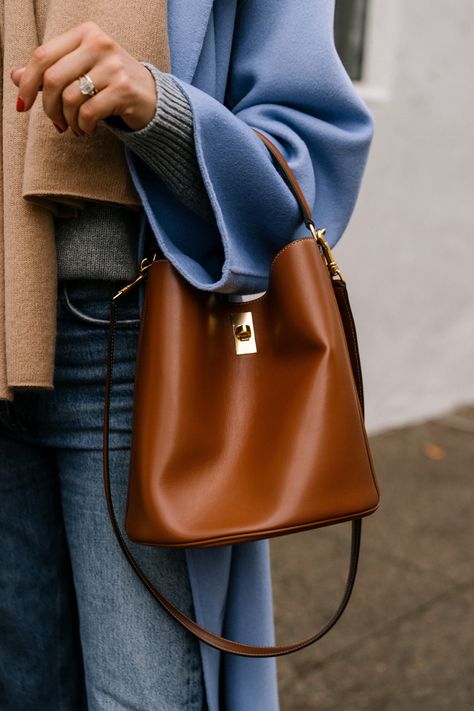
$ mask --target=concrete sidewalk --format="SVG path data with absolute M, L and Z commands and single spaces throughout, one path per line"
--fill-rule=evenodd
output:
M 334 630 L 313 647 L 278 660 L 282 711 L 470 711 L 474 706 L 474 409 L 466 407 L 436 420 L 376 435 L 370 439 L 382 495 L 380 510 L 364 522 L 359 574 L 350 606 Z M 271 543 L 278 642 L 286 642 L 310 635 L 327 620 L 338 603 L 344 583 L 349 549 L 350 523 L 276 539 Z

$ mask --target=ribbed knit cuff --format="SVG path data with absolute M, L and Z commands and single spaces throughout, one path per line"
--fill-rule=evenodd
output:
M 193 117 L 189 102 L 170 74 L 162 72 L 151 63 L 141 62 L 152 74 L 156 82 L 157 94 L 157 102 L 155 114 L 149 123 L 144 127 L 135 131 L 117 127 L 116 117 L 110 117 L 104 120 L 104 125 L 145 162 L 149 165 L 152 169 L 180 199 L 184 204 L 208 222 L 215 222 L 214 214 L 202 178 L 196 155 L 193 132 Z

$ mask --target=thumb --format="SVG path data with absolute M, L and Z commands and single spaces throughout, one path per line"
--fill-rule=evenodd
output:
M 22 77 L 26 67 L 22 67 L 17 69 L 12 69 L 10 73 L 10 76 L 13 82 L 16 86 L 19 86 Z

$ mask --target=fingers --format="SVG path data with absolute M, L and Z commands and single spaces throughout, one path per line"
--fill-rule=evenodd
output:
M 11 79 L 19 88 L 17 111 L 28 111 L 33 105 L 40 89 L 44 111 L 61 133 L 69 127 L 77 134 L 91 134 L 95 131 L 97 123 L 108 116 L 120 115 L 133 131 L 145 126 L 153 116 L 156 109 L 156 84 L 153 76 L 143 65 L 119 45 L 93 22 L 86 22 L 71 29 L 41 45 L 35 50 L 28 64 L 24 67 L 12 70 Z M 92 97 L 80 93 L 79 77 L 87 73 L 95 84 L 98 94 Z
M 82 75 L 90 72 L 92 67 L 90 55 L 82 46 L 63 57 L 58 61 L 46 69 L 43 75 L 42 100 L 44 112 L 55 124 L 66 130 L 68 126 L 77 130 L 77 112 L 81 103 L 89 98 L 80 92 L 78 79 Z M 98 91 L 104 86 L 99 86 L 94 78 Z
M 94 54 L 101 49 L 107 38 L 113 45 L 113 40 L 103 33 L 94 22 L 85 22 L 57 36 L 37 47 L 34 51 L 19 80 L 19 96 L 22 100 L 25 112 L 29 110 L 34 103 L 38 92 L 43 84 L 43 76 L 47 69 L 65 55 L 77 49 L 82 43 Z M 99 35 L 101 39 L 100 48 L 94 40 Z
M 99 121 L 111 115 L 119 115 L 121 107 L 117 103 L 117 95 L 113 87 L 108 86 L 94 96 L 81 103 L 77 115 L 77 125 L 80 130 L 89 135 L 93 134 Z
M 115 93 L 107 90 L 108 74 L 106 67 L 97 64 L 91 71 L 83 72 L 91 78 L 98 92 L 94 97 L 81 94 L 79 83 L 77 79 L 67 86 L 62 93 L 60 100 L 66 126 L 70 126 L 73 131 L 83 133 L 92 134 L 95 130 L 98 121 L 102 118 L 111 114 L 116 103 L 116 97 Z M 104 111 L 109 112 L 104 115 Z
M 98 93 L 94 96 L 88 96 L 80 93 L 79 81 L 75 80 L 67 86 L 60 96 L 62 111 L 62 122 L 59 126 L 64 126 L 64 130 L 69 126 L 76 135 L 93 134 L 99 121 L 111 115 L 119 115 L 122 108 L 122 103 L 119 99 L 120 95 L 115 84 L 107 85 L 108 74 L 105 68 L 98 65 L 90 72 L 86 72 L 93 81 Z M 55 124 L 59 123 L 47 112 Z
M 70 126 L 74 132 L 84 132 L 90 135 L 94 132 L 99 121 L 111 115 L 120 115 L 133 129 L 148 122 L 154 113 L 156 105 L 156 89 L 155 82 L 150 72 L 134 59 L 130 58 L 133 63 L 133 70 L 144 71 L 146 82 L 142 79 L 141 83 L 135 80 L 132 69 L 128 64 L 128 54 L 112 54 L 105 58 L 90 69 L 84 71 L 92 80 L 98 92 L 95 96 L 90 97 L 81 93 L 77 77 L 63 91 L 59 98 L 60 108 L 66 125 Z M 136 99 L 137 85 L 144 86 L 150 95 L 149 102 L 152 106 L 146 121 L 137 121 L 136 111 L 134 106 Z M 47 100 L 45 104 L 45 112 L 56 122 Z M 49 92 L 45 74 L 44 97 Z M 56 107 L 57 101 L 55 97 L 53 103 Z

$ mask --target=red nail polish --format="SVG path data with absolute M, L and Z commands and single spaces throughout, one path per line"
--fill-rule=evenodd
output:
M 16 106 L 16 110 L 19 112 L 23 112 L 25 109 L 25 104 L 22 98 L 20 97 L 17 98 Z
M 64 129 L 60 126 L 57 124 L 53 122 L 53 124 L 59 133 L 63 133 L 66 129 Z

